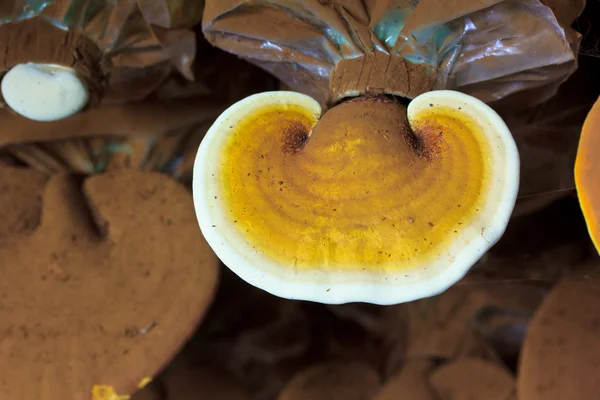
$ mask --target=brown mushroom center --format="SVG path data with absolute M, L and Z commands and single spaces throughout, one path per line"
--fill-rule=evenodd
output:
M 352 100 L 332 108 L 316 123 L 303 109 L 286 106 L 265 107 L 247 118 L 237 127 L 226 145 L 220 168 L 223 200 L 240 233 L 258 250 L 283 263 L 298 268 L 314 268 L 404 270 L 419 266 L 442 254 L 460 231 L 474 219 L 485 198 L 490 176 L 488 145 L 477 123 L 458 110 L 433 107 L 417 116 L 416 131 L 410 131 L 404 106 L 392 100 L 371 97 Z

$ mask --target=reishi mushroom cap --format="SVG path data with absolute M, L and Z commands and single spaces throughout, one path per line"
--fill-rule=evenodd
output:
M 0 379 L 0 399 L 71 399 L 75 400 L 127 398 L 162 369 L 191 335 L 212 302 L 218 282 L 218 260 L 202 237 L 194 221 L 191 198 L 184 187 L 165 175 L 132 170 L 111 172 L 90 177 L 83 182 L 83 196 L 78 183 L 68 175 L 56 175 L 44 186 L 43 176 L 32 170 L 0 166 L 0 209 L 9 209 L 19 217 L 7 220 L 11 226 L 0 229 L 0 361 L 3 370 Z M 106 231 L 104 235 L 98 235 L 97 226 Z
M 598 159 L 600 152 L 600 97 L 590 111 L 584 123 L 581 134 L 575 166 L 575 182 L 579 200 L 587 225 L 590 236 L 596 247 L 600 252 L 600 162 Z
M 257 94 L 235 103 L 216 120 L 199 147 L 194 168 L 193 191 L 197 217 L 204 236 L 221 260 L 244 280 L 277 296 L 327 303 L 364 302 L 383 304 L 398 303 L 439 294 L 463 277 L 469 269 L 503 234 L 515 204 L 519 180 L 519 157 L 513 138 L 501 118 L 483 102 L 461 93 L 450 91 L 428 92 L 412 100 L 408 107 L 386 97 L 360 97 L 338 104 L 321 116 L 321 107 L 314 99 L 299 93 L 281 91 Z
M 517 395 L 518 399 L 537 400 L 590 399 L 597 398 L 600 391 L 600 347 L 597 342 L 600 335 L 600 293 L 598 289 L 600 280 L 591 276 L 590 279 L 566 278 L 555 285 L 535 313 L 528 326 L 520 356 L 517 383 Z

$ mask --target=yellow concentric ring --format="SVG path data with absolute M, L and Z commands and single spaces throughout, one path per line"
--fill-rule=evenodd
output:
M 491 175 L 489 145 L 476 121 L 455 109 L 436 107 L 419 113 L 413 121 L 417 128 L 413 134 L 409 131 L 405 108 L 396 102 L 380 99 L 358 99 L 338 106 L 327 112 L 310 133 L 315 121 L 313 116 L 298 109 L 283 109 L 277 105 L 264 107 L 248 116 L 234 128 L 225 144 L 217 170 L 221 184 L 224 208 L 240 234 L 257 249 L 282 265 L 304 270 L 407 272 L 433 261 L 475 217 L 485 201 Z M 305 140 L 291 140 L 290 135 L 296 135 Z M 285 148 L 292 141 L 297 147 Z

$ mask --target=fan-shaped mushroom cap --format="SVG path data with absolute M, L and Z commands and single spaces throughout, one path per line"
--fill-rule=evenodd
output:
M 200 226 L 207 240 L 224 263 L 246 281 L 278 296 L 330 303 L 358 301 L 384 304 L 397 303 L 438 294 L 456 282 L 502 235 L 514 207 L 519 181 L 519 162 L 517 150 L 508 128 L 493 110 L 480 101 L 458 92 L 438 91 L 424 94 L 413 100 L 408 107 L 383 97 L 367 97 L 350 100 L 331 109 L 320 118 L 321 109 L 318 103 L 307 96 L 291 92 L 272 92 L 251 96 L 235 104 L 222 114 L 208 132 L 198 151 L 194 172 L 194 199 Z
M 575 167 L 575 179 L 578 196 L 591 238 L 599 252 L 600 250 L 600 163 L 599 157 L 600 151 L 600 97 L 589 113 L 584 123 L 582 130 Z
M 188 192 L 174 180 L 161 174 L 127 171 L 103 174 L 88 178 L 83 185 L 85 200 L 76 184 L 70 177 L 63 175 L 52 178 L 43 191 L 40 185 L 31 185 L 12 169 L 2 166 L 1 183 L 10 192 L 0 191 L 0 198 L 15 199 L 41 198 L 41 222 L 31 230 L 0 231 L 0 345 L 0 399 L 48 399 L 100 400 L 110 394 L 130 395 L 164 366 L 193 332 L 212 300 L 217 283 L 218 261 L 194 223 L 192 200 Z M 20 210 L 29 222 L 36 211 Z M 96 221 L 107 236 L 99 235 L 92 220 Z M 93 219 L 85 203 L 92 207 Z

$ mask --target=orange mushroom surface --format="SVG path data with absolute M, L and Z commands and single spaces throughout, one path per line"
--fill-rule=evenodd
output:
M 600 97 L 589 113 L 583 125 L 575 166 L 575 179 L 577 191 L 580 203 L 588 228 L 589 233 L 596 248 L 600 250 Z
M 508 128 L 495 112 L 481 101 L 458 92 L 436 91 L 423 94 L 412 100 L 408 107 L 391 98 L 368 96 L 347 100 L 329 109 L 321 117 L 321 107 L 314 99 L 298 93 L 281 91 L 257 94 L 235 104 L 223 113 L 210 129 L 199 148 L 194 170 L 194 201 L 201 229 L 209 244 L 226 265 L 248 282 L 279 296 L 329 303 L 363 301 L 381 304 L 397 303 L 438 294 L 456 282 L 503 233 L 514 206 L 519 179 L 519 160 L 517 150 Z

